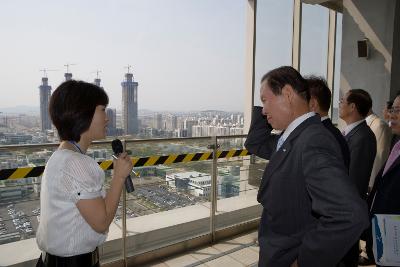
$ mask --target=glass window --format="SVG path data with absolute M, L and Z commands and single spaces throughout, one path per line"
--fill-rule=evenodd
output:
M 301 50 L 300 65 L 300 72 L 304 75 L 317 75 L 326 78 L 327 68 L 328 32 L 329 20 L 329 10 L 326 8 L 319 5 L 302 4 Z
M 340 95 L 340 87 L 341 65 L 341 54 L 342 32 L 342 22 L 343 16 L 341 13 L 337 13 L 336 35 L 335 59 L 335 67 L 334 84 L 333 93 L 332 114 L 332 119 L 333 123 L 338 123 L 338 110 Z
M 60 141 L 54 129 L 40 130 L 40 107 L 47 111 L 49 96 L 66 77 L 89 82 L 96 82 L 109 94 L 109 117 L 114 120 L 111 136 L 122 136 L 133 123 L 140 121 L 139 134 L 127 138 L 178 137 L 194 137 L 216 135 L 235 135 L 243 133 L 244 82 L 245 6 L 247 0 L 208 0 L 88 1 L 71 0 L 66 3 L 45 0 L 35 3 L 28 0 L 4 1 L 0 9 L 0 34 L 2 38 L 0 91 L 7 92 L 0 100 L 0 145 L 54 142 Z M 132 177 L 137 191 L 127 196 L 128 255 L 136 254 L 209 233 L 210 229 L 210 213 L 209 206 L 211 161 L 207 157 L 203 160 L 162 165 L 134 167 L 140 177 Z M 0 216 L 5 226 L 0 228 L 0 243 L 18 243 L 24 250 L 36 249 L 35 234 L 40 212 L 39 207 L 40 179 L 34 178 L 0 182 Z M 152 156 L 171 156 L 175 160 L 178 155 L 209 151 L 210 140 L 194 139 L 189 141 L 169 141 L 157 143 L 153 141 L 128 143 L 127 150 L 134 159 Z M 0 170 L 29 166 L 44 166 L 53 151 L 41 146 L 36 148 L 0 151 Z M 100 249 L 102 263 L 122 258 L 121 236 L 123 208 L 120 204 L 110 229 L 107 241 Z M 111 147 L 108 142 L 91 146 L 86 154 L 98 162 L 111 159 Z M 225 179 L 223 196 L 239 196 L 235 194 L 239 168 L 224 168 L 226 176 L 235 171 L 235 179 Z M 168 173 L 186 174 L 190 172 L 203 174 L 190 182 L 187 176 L 170 182 Z M 227 144 L 242 149 L 243 139 Z M 30 106 L 34 111 L 15 110 L 15 106 Z M 106 171 L 105 188 L 109 186 L 111 171 Z M 26 220 L 23 226 L 13 222 L 13 217 Z M 18 261 L 18 257 L 8 257 L 11 266 Z M 136 106 L 140 110 L 133 121 L 129 116 L 136 111 Z M 155 234 L 163 229 L 169 236 Z M 181 231 L 184 223 L 189 231 Z M 30 243 L 17 241 L 27 238 Z M 253 195 L 254 205 L 258 205 Z
M 138 83 L 137 101 L 139 112 L 139 118 L 143 124 L 139 126 L 141 132 L 151 127 L 150 122 L 154 112 L 169 111 L 174 115 L 185 112 L 179 119 L 190 119 L 189 111 L 218 110 L 242 114 L 244 106 L 244 84 L 245 4 L 247 0 L 206 0 L 202 1 L 188 0 L 109 1 L 105 0 L 83 2 L 76 0 L 72 0 L 67 3 L 55 2 L 47 0 L 37 3 L 27 0 L 5 1 L 0 10 L 0 24 L 4 26 L 0 30 L 3 42 L 0 57 L 2 58 L 0 88 L 8 92 L 0 101 L 0 108 L 23 106 L 35 107 L 39 111 L 39 87 L 43 75 L 39 69 L 47 69 L 48 85 L 52 87 L 51 92 L 64 80 L 64 72 L 72 73 L 72 78 L 92 82 L 100 72 L 101 85 L 110 96 L 109 108 L 115 108 L 120 115 L 123 97 L 121 84 L 125 79 L 126 72 L 133 73 L 133 81 Z M 182 130 L 177 127 L 169 130 L 168 134 L 154 137 L 169 137 L 174 134 L 173 130 Z M 154 136 L 145 135 L 139 137 L 150 138 Z
M 257 2 L 256 27 L 256 38 L 255 61 L 255 105 L 261 105 L 258 92 L 260 81 L 263 75 L 272 69 L 284 65 L 291 65 L 292 44 L 293 4 L 293 0 L 266 0 Z

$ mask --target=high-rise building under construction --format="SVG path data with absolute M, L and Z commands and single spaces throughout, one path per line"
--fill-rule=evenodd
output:
M 40 113 L 41 129 L 43 132 L 51 129 L 51 121 L 49 113 L 49 102 L 51 94 L 51 86 L 48 85 L 48 78 L 46 77 L 42 77 L 42 83 L 39 87 L 40 93 Z
M 125 75 L 125 80 L 121 83 L 122 89 L 122 121 L 124 132 L 124 134 L 129 135 L 137 134 L 139 130 L 138 111 L 138 97 L 137 91 L 138 87 L 138 83 L 134 81 L 133 74 L 128 71 Z

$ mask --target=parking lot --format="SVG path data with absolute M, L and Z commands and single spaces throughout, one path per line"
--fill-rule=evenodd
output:
M 17 239 L 24 239 L 33 237 L 37 228 L 38 224 L 38 215 L 40 214 L 39 207 L 39 200 L 33 200 L 31 201 L 21 202 L 13 204 L 7 204 L 0 207 L 0 243 L 6 243 L 14 241 Z
M 201 199 L 188 194 L 178 192 L 166 186 L 163 180 L 158 177 L 147 177 L 143 179 L 134 179 L 136 190 L 127 196 L 127 218 L 132 218 L 157 212 L 169 210 L 195 204 L 201 201 Z M 9 203 L 0 205 L 0 244 L 12 242 L 17 240 L 31 238 L 35 236 L 38 225 L 38 220 L 40 213 L 40 199 L 32 200 L 20 200 L 13 204 Z M 114 220 L 118 221 L 122 215 L 122 206 L 120 203 Z
M 201 200 L 191 195 L 186 194 L 172 191 L 165 185 L 154 185 L 138 188 L 136 195 L 140 198 L 144 198 L 146 201 L 151 203 L 157 207 L 160 211 L 169 210 L 195 204 Z
M 173 209 L 195 204 L 203 200 L 202 199 L 191 195 L 174 191 L 168 187 L 163 183 L 149 183 L 143 186 L 137 186 L 132 194 L 128 195 L 127 206 L 127 218 L 131 218 L 150 214 Z M 122 206 L 120 203 L 116 214 L 115 221 L 120 220 L 122 215 Z

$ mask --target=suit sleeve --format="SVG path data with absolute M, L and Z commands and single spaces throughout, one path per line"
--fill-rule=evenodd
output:
M 298 261 L 300 267 L 307 266 L 332 266 L 339 261 L 350 248 L 359 238 L 361 233 L 368 225 L 367 205 L 359 196 L 354 185 L 350 181 L 342 161 L 337 160 L 340 151 L 338 146 L 332 141 L 332 137 L 320 133 L 309 137 L 309 139 L 305 144 L 304 152 L 301 159 L 303 167 L 303 172 L 305 179 L 307 192 L 312 202 L 312 210 L 318 219 L 316 227 L 306 233 L 302 240 L 299 248 Z
M 254 106 L 252 113 L 252 119 L 250 127 L 247 138 L 244 145 L 249 152 L 257 156 L 265 159 L 269 159 L 272 153 L 275 151 L 278 137 L 275 135 L 271 135 L 272 127 L 268 123 L 266 119 L 262 114 L 262 108 L 258 106 Z
M 362 198 L 366 198 L 367 191 L 370 177 L 376 154 L 377 147 L 376 143 L 375 134 L 370 138 L 358 138 L 353 140 L 351 145 L 350 152 L 350 160 L 349 175 L 351 180 L 355 183 L 359 193 Z M 372 137 L 373 141 L 370 141 Z

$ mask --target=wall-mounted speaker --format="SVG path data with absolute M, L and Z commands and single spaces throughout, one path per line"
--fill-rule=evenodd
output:
M 358 57 L 363 58 L 368 58 L 369 54 L 368 39 L 365 39 L 357 41 L 358 55 Z

